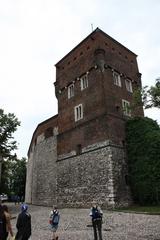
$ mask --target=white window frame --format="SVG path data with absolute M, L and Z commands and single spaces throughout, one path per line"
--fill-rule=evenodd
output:
M 80 104 L 74 107 L 74 109 L 75 121 L 79 121 L 79 120 L 83 119 L 83 106 L 84 105 Z
M 120 87 L 121 87 L 121 77 L 119 73 L 115 71 L 113 71 L 113 77 L 114 85 L 116 85 Z
M 83 75 L 80 79 L 81 83 L 81 91 L 87 88 L 88 86 L 88 74 Z
M 125 116 L 131 116 L 130 102 L 126 100 L 122 99 L 122 104 L 123 112 Z
M 74 96 L 74 84 L 70 84 L 68 87 L 68 99 L 69 99 Z
M 125 78 L 125 83 L 127 91 L 132 93 L 133 92 L 132 85 L 132 81 L 131 80 L 127 78 L 126 80 Z

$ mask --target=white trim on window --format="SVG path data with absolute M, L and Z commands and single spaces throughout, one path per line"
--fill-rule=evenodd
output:
M 121 87 L 121 78 L 119 73 L 115 71 L 113 71 L 113 78 L 114 84 L 120 87 Z
M 122 99 L 122 104 L 123 112 L 125 116 L 131 116 L 130 102 L 129 102 L 126 100 Z
M 80 80 L 81 80 L 81 91 L 88 87 L 88 75 L 86 74 L 82 76 Z
M 74 107 L 75 121 L 80 121 L 78 120 L 83 119 L 83 106 L 84 105 L 80 104 Z
M 132 83 L 130 79 L 125 79 L 125 83 L 127 91 L 132 93 L 133 92 L 132 87 Z
M 69 99 L 74 96 L 74 84 L 70 84 L 68 87 L 68 99 Z

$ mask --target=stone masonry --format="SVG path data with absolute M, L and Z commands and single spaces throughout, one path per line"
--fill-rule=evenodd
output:
M 34 133 L 31 142 L 28 153 L 27 181 L 26 188 L 26 202 L 39 205 L 51 205 L 56 204 L 60 207 L 89 207 L 93 200 L 97 201 L 105 208 L 112 208 L 116 206 L 124 206 L 129 205 L 132 201 L 127 180 L 127 158 L 125 150 L 125 120 L 132 116 L 143 116 L 143 108 L 140 107 L 131 111 L 129 106 L 132 105 L 134 90 L 141 86 L 141 75 L 138 70 L 136 55 L 128 49 L 99 29 L 98 28 L 93 32 L 70 52 L 56 64 L 56 73 L 55 92 L 58 102 L 58 114 L 39 124 Z

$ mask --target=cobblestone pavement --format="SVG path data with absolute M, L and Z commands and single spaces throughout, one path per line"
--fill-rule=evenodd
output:
M 102 231 L 103 236 L 103 240 L 160 240 L 160 215 L 135 214 L 118 212 L 113 212 L 104 210 L 104 221 Z M 58 231 L 59 236 L 59 240 L 93 240 L 93 233 L 90 220 L 89 213 L 90 209 L 60 209 L 61 218 L 60 221 L 60 225 Z M 48 227 L 48 223 L 49 215 L 51 208 L 47 207 L 29 205 L 29 211 L 32 217 L 32 240 L 51 240 L 51 233 Z M 13 217 L 12 222 L 14 233 L 16 233 L 16 218 L 20 210 L 20 206 L 11 204 L 8 204 Z

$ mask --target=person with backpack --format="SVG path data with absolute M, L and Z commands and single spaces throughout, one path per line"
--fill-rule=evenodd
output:
M 60 217 L 59 211 L 58 211 L 57 207 L 53 207 L 53 209 L 50 213 L 49 221 L 50 227 L 51 232 L 52 230 L 52 240 L 58 240 L 58 235 L 56 233 L 58 228 Z
M 92 223 L 94 234 L 94 240 L 97 240 L 98 239 L 97 237 L 99 236 L 99 240 L 102 240 L 102 221 L 103 213 L 100 207 L 94 202 L 90 212 L 90 215 L 92 219 Z
M 28 211 L 28 206 L 25 204 L 24 203 L 21 207 L 21 212 L 18 216 L 17 222 L 16 225 L 17 229 L 17 233 L 15 239 L 16 240 L 28 240 L 30 238 L 31 234 L 31 216 L 28 212 L 27 209 Z

